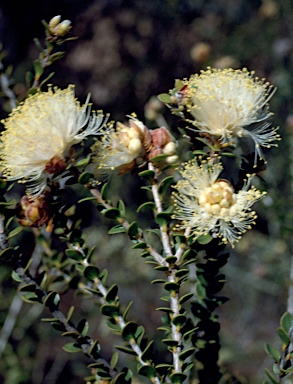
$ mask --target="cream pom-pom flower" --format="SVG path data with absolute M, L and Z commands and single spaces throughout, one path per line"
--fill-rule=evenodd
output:
M 255 212 L 251 210 L 251 206 L 265 195 L 265 192 L 260 192 L 254 187 L 250 187 L 250 180 L 247 181 L 241 190 L 236 193 L 231 184 L 226 180 L 219 178 L 223 168 L 221 164 L 218 160 L 213 164 L 208 163 L 210 159 L 199 161 L 195 159 L 183 164 L 180 173 L 182 177 L 175 186 L 176 192 L 172 193 L 175 204 L 175 209 L 174 218 L 181 221 L 179 228 L 191 228 L 191 235 L 197 238 L 202 235 L 206 235 L 210 233 L 215 237 L 221 238 L 224 243 L 229 243 L 233 246 L 241 237 L 254 223 L 257 216 Z
M 97 165 L 94 172 L 98 175 L 105 173 L 110 170 L 118 169 L 120 173 L 125 173 L 132 169 L 135 165 L 135 160 L 145 154 L 144 141 L 147 136 L 148 130 L 144 124 L 133 116 L 130 116 L 129 125 L 126 125 L 118 121 L 117 124 L 116 131 L 112 125 L 110 125 L 108 130 L 103 136 L 101 140 L 97 140 L 93 146 L 92 151 L 95 155 L 93 158 L 93 163 Z
M 276 146 L 276 141 L 281 140 L 277 132 L 278 128 L 272 128 L 268 119 L 274 114 L 269 109 L 268 102 L 274 93 L 275 88 L 267 82 L 253 77 L 254 72 L 250 72 L 246 69 L 239 70 L 229 69 L 216 69 L 208 68 L 207 70 L 195 75 L 185 82 L 185 94 L 188 98 L 187 107 L 194 119 L 191 121 L 194 126 L 196 131 L 206 134 L 214 142 L 218 142 L 219 146 L 231 145 L 235 145 L 238 138 L 249 137 L 254 141 L 256 154 L 263 158 L 262 147 L 270 148 L 272 146 Z
M 70 86 L 66 89 L 49 88 L 47 92 L 40 92 L 28 97 L 25 101 L 12 111 L 8 118 L 2 121 L 5 128 L 1 137 L 1 158 L 0 165 L 3 171 L 3 175 L 9 180 L 17 180 L 21 182 L 29 182 L 28 193 L 32 195 L 40 195 L 46 186 L 48 176 L 66 168 L 66 157 L 70 148 L 90 135 L 98 135 L 105 122 L 104 115 L 99 112 L 90 113 L 89 96 L 83 106 L 75 99 L 74 86 Z

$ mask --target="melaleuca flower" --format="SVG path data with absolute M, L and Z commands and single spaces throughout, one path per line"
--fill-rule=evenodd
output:
M 119 122 L 118 121 L 116 130 L 112 127 L 103 135 L 102 140 L 96 142 L 92 148 L 94 154 L 93 161 L 97 166 L 94 172 L 98 175 L 108 170 L 113 170 L 117 169 L 119 174 L 123 174 L 134 168 L 140 162 L 149 161 L 158 156 L 162 155 L 162 161 L 165 165 L 172 164 L 178 159 L 176 152 L 176 144 L 174 139 L 165 127 L 158 128 L 150 131 L 144 124 L 132 115 L 128 126 Z
M 88 97 L 83 106 L 75 99 L 73 86 L 69 86 L 67 89 L 49 88 L 47 92 L 39 92 L 29 97 L 13 111 L 7 119 L 3 121 L 5 129 L 2 133 L 1 144 L 1 160 L 0 164 L 3 170 L 3 175 L 9 180 L 17 180 L 21 182 L 30 182 L 28 193 L 32 195 L 40 195 L 46 186 L 48 176 L 66 168 L 66 157 L 71 147 L 80 142 L 90 135 L 97 135 L 104 124 L 104 117 L 102 113 L 91 113 Z
M 191 228 L 191 234 L 197 238 L 202 235 L 206 235 L 210 233 L 215 237 L 220 237 L 224 243 L 229 243 L 233 246 L 241 237 L 254 223 L 257 216 L 255 212 L 251 210 L 251 206 L 265 195 L 265 192 L 261 192 L 250 186 L 250 180 L 247 181 L 242 190 L 236 192 L 230 183 L 226 180 L 218 178 L 223 169 L 220 161 L 210 165 L 208 161 L 202 161 L 200 165 L 195 159 L 183 164 L 180 172 L 182 179 L 178 181 L 175 187 L 177 191 L 173 193 L 173 198 L 175 202 L 175 209 L 174 218 L 181 221 L 180 228 Z
M 186 81 L 184 87 L 184 91 L 182 96 L 189 112 L 193 116 L 194 120 L 190 120 L 195 127 L 195 130 L 207 137 L 211 142 L 220 146 L 235 145 L 238 138 L 249 137 L 254 141 L 256 153 L 260 158 L 264 158 L 261 147 L 271 148 L 273 142 L 280 139 L 277 133 L 277 128 L 272 128 L 267 120 L 273 115 L 269 110 L 268 102 L 275 90 L 269 83 L 263 81 L 253 77 L 253 72 L 249 72 L 245 69 L 241 70 L 227 69 L 214 69 L 208 68 L 208 70 L 202 71 L 200 75 L 196 74 Z
M 136 163 L 136 159 L 141 158 L 145 155 L 145 144 L 151 140 L 147 129 L 143 123 L 134 117 L 129 120 L 129 126 L 118 122 L 116 130 L 111 125 L 100 141 L 96 141 L 92 148 L 92 150 L 95 155 L 93 158 L 93 163 L 97 164 L 96 170 L 97 172 L 102 171 L 118 169 L 120 173 L 124 173 L 132 169 Z

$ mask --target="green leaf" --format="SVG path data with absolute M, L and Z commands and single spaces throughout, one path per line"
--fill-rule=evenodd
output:
M 90 197 L 83 198 L 79 200 L 78 199 L 78 203 L 80 203 L 88 201 L 97 201 L 96 197 L 94 197 L 90 196 Z
M 290 343 L 290 339 L 289 335 L 285 332 L 283 328 L 279 328 L 278 327 L 277 332 L 284 345 L 288 345 Z
M 199 244 L 204 245 L 208 244 L 209 243 L 213 240 L 213 237 L 209 234 L 205 235 L 203 235 L 199 236 L 196 240 Z
M 84 271 L 83 274 L 85 278 L 89 280 L 94 282 L 97 279 L 99 279 L 99 269 L 97 267 L 93 266 L 87 266 Z
M 133 301 L 131 301 L 128 305 L 124 312 L 122 318 L 123 316 L 124 321 L 126 321 L 127 316 L 130 309 L 133 303 Z
M 181 269 L 177 271 L 176 270 L 175 276 L 178 278 L 182 277 L 188 274 L 189 273 L 189 269 L 185 268 L 187 269 Z
M 286 333 L 289 333 L 290 329 L 293 324 L 293 320 L 291 314 L 287 312 L 285 312 L 282 316 L 280 320 L 280 324 L 283 329 L 284 329 Z
M 167 266 L 159 265 L 155 267 L 154 268 L 154 269 L 160 271 L 167 272 L 169 269 Z
M 66 320 L 67 324 L 70 320 L 70 318 L 71 318 L 75 308 L 74 306 L 71 306 L 69 310 L 68 311 Z
M 20 233 L 23 229 L 23 227 L 21 226 L 19 226 L 15 228 L 10 232 L 9 233 L 7 237 L 7 241 L 8 240 Z
M 143 171 L 138 174 L 139 176 L 148 180 L 150 180 L 154 179 L 155 175 L 155 172 L 151 170 L 147 170 Z
M 101 195 L 104 200 L 107 200 L 107 195 L 109 190 L 109 186 L 108 183 L 107 183 L 103 184 L 103 185 L 101 189 Z
M 125 326 L 122 331 L 122 337 L 126 340 L 128 341 L 135 338 L 135 334 L 138 326 L 133 322 L 128 322 Z
M 66 249 L 65 252 L 66 256 L 75 260 L 82 261 L 84 260 L 84 257 L 82 253 L 76 250 L 72 249 Z
M 80 321 L 77 326 L 77 329 L 82 336 L 85 337 L 88 331 L 89 326 L 87 321 L 88 320 L 84 319 Z
M 132 249 L 143 249 L 147 248 L 147 244 L 144 242 L 139 242 L 135 244 L 132 246 Z
M 187 362 L 183 364 L 182 365 L 182 372 L 186 372 L 193 368 L 194 364 L 193 362 Z
M 151 280 L 151 284 L 154 284 L 163 283 L 164 285 L 165 281 L 166 280 L 160 279 L 156 279 L 152 281 Z
M 110 209 L 105 209 L 100 212 L 107 218 L 111 219 L 115 219 L 119 217 L 120 217 L 120 213 L 119 209 L 115 208 L 108 208 Z
M 4 262 L 10 260 L 12 256 L 12 251 L 14 250 L 10 247 L 6 248 L 0 253 L 0 260 Z M 21 279 L 20 281 L 22 281 Z
M 205 151 L 201 150 L 196 150 L 192 152 L 193 154 L 197 156 L 197 155 L 201 155 L 206 156 L 207 154 Z
M 176 292 L 176 293 L 178 292 L 180 287 L 177 283 L 171 282 L 167 282 L 166 284 L 165 282 L 164 288 L 169 292 Z
M 167 345 L 171 347 L 177 347 L 178 345 L 178 341 L 171 339 L 163 339 L 162 342 Z
M 112 369 L 116 369 L 115 368 L 118 362 L 119 353 L 118 352 L 114 352 L 112 356 L 110 361 L 110 365 Z
M 43 74 L 44 70 L 42 65 L 40 61 L 39 60 L 35 60 L 34 63 L 34 68 L 35 74 L 37 79 L 39 79 L 39 77 Z
M 265 372 L 271 381 L 271 383 L 276 384 L 278 384 L 278 382 L 273 375 L 268 369 L 265 369 Z
M 127 354 L 128 354 L 136 356 L 136 352 L 135 352 L 130 348 L 123 346 L 114 346 L 116 349 Z
M 150 202 L 146 202 L 142 204 L 137 208 L 137 212 L 139 212 L 149 209 L 154 210 L 156 207 L 154 202 L 148 201 Z
M 176 263 L 177 261 L 177 257 L 173 256 L 170 256 L 166 257 L 166 261 L 168 264 L 172 264 L 171 265 Z
M 125 233 L 126 231 L 126 230 L 123 226 L 119 224 L 120 225 L 117 225 L 111 228 L 108 232 L 108 234 L 110 234 Z
M 181 304 L 181 305 L 185 302 L 189 300 L 193 295 L 193 293 L 188 293 L 186 294 L 179 299 L 179 304 Z
M 172 184 L 174 180 L 173 176 L 169 176 L 165 178 L 159 183 L 158 190 L 159 194 L 162 194 L 166 192 L 167 190 Z
M 47 82 L 55 75 L 55 72 L 51 72 L 45 79 L 40 82 L 40 88 Z
M 125 380 L 125 372 L 122 372 L 118 374 L 111 382 L 111 384 L 125 384 L 129 382 Z
M 156 375 L 156 369 L 154 367 L 147 365 L 143 366 L 141 366 L 138 370 L 138 374 L 145 376 L 151 379 L 155 377 Z
M 160 154 L 160 155 L 153 157 L 151 160 L 152 163 L 155 164 L 165 160 L 169 155 L 165 154 Z
M 98 340 L 95 340 L 95 341 L 91 347 L 89 351 L 90 355 L 95 359 L 101 358 L 100 357 L 100 346 Z
M 120 212 L 120 216 L 122 217 L 126 217 L 125 216 L 126 211 L 124 202 L 121 200 L 119 200 L 118 203 L 117 208 L 118 208 Z
M 144 350 L 141 356 L 141 358 L 143 361 L 147 361 L 151 359 L 151 357 L 153 349 L 153 345 L 154 341 L 152 339 L 148 344 L 146 348 Z
M 157 96 L 160 101 L 164 103 L 169 103 L 167 104 L 171 103 L 171 99 L 170 95 L 166 93 L 163 93 Z
M 8 201 L 2 201 L 0 202 L 0 206 L 11 206 L 16 204 L 16 203 L 15 199 L 11 199 Z
M 173 318 L 172 319 L 172 323 L 177 326 L 181 326 L 180 327 L 184 325 L 187 319 L 185 315 L 181 314 L 178 315 Z
M 129 226 L 127 230 L 127 233 L 130 238 L 136 238 L 138 236 L 139 230 L 138 225 L 136 221 L 135 221 L 133 222 L 129 225 Z
M 107 269 L 103 269 L 99 275 L 99 277 L 103 284 L 106 285 L 106 281 L 108 276 L 108 272 Z
M 204 286 L 200 283 L 197 283 L 195 286 L 196 292 L 196 296 L 197 294 L 198 299 L 202 300 L 206 298 L 206 290 Z
M 91 160 L 91 155 L 89 155 L 83 159 L 78 160 L 75 164 L 76 167 L 83 167 L 89 164 Z M 92 173 L 91 175 L 90 173 L 91 177 L 93 177 Z M 87 173 L 89 172 L 84 172 Z M 82 184 L 84 184 L 83 182 Z
M 25 78 L 26 84 L 28 88 L 30 88 L 32 84 L 33 79 L 34 77 L 32 73 L 28 71 L 27 73 L 26 71 Z
M 110 305 L 113 301 L 114 303 L 118 292 L 118 287 L 115 283 L 108 291 L 106 295 L 105 299 Z
M 102 314 L 109 317 L 114 318 L 118 316 L 119 316 L 119 308 L 114 305 L 107 304 L 103 304 L 100 309 Z
M 196 348 L 190 348 L 184 351 L 179 354 L 179 360 L 183 361 L 187 359 L 189 357 L 196 351 Z
M 172 310 L 170 308 L 166 307 L 160 307 L 155 309 L 158 311 L 160 311 L 168 313 L 172 313 Z
M 281 355 L 279 351 L 275 348 L 269 344 L 267 343 L 265 343 L 265 349 L 266 353 L 272 357 L 277 364 L 280 361 Z
M 25 294 L 21 296 L 22 300 L 26 302 L 31 303 L 40 302 L 40 299 L 39 298 L 35 293 L 31 292 L 26 292 Z
M 45 298 L 43 302 L 46 307 L 58 307 L 60 301 L 60 297 L 58 293 L 54 292 L 50 292 Z
M 168 212 L 164 211 L 157 214 L 155 218 L 159 226 L 163 226 L 167 224 L 172 218 L 172 212 Z
M 12 279 L 19 283 L 23 282 L 23 279 L 16 273 L 18 272 L 12 271 L 11 275 Z
M 186 380 L 187 376 L 186 374 L 182 373 L 174 373 L 170 375 L 171 382 L 174 384 L 181 384 Z
M 63 337 L 67 337 L 65 336 L 70 337 L 77 338 L 79 336 L 79 332 L 71 331 L 66 332 L 62 333 L 61 337 L 62 336 Z
M 93 176 L 91 173 L 87 172 L 83 172 L 79 177 L 78 179 L 78 183 L 82 184 L 84 185 L 88 183 Z
M 81 346 L 73 342 L 65 344 L 62 348 L 63 348 L 64 351 L 65 349 L 65 351 L 70 353 L 74 353 L 82 351 L 82 350 Z
M 141 345 L 141 343 L 143 339 L 145 332 L 145 328 L 141 325 L 137 327 L 137 330 L 135 334 L 135 339 L 138 345 Z
M 184 87 L 185 83 L 181 80 L 180 79 L 176 79 L 175 82 L 175 88 L 176 90 L 180 90 Z
M 36 284 L 32 283 L 31 284 L 27 284 L 20 287 L 19 290 L 21 292 L 34 292 L 36 289 Z

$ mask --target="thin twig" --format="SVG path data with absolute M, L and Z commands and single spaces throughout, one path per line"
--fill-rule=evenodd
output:
M 171 256 L 172 256 L 172 250 L 170 244 L 169 237 L 166 228 L 160 226 L 160 229 L 162 238 L 162 242 L 164 250 L 166 257 Z M 157 211 L 159 213 L 163 212 L 162 205 L 158 190 L 158 185 L 156 182 L 152 184 L 152 190 L 153 196 Z M 148 168 L 156 173 L 156 170 L 150 161 L 148 167 Z

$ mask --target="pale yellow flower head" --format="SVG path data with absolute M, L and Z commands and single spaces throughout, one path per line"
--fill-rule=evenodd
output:
M 135 160 L 140 157 L 144 156 L 145 152 L 144 145 L 145 136 L 147 133 L 147 129 L 143 123 L 134 117 L 131 117 L 128 125 L 118 122 L 115 130 L 112 125 L 102 138 L 101 141 L 97 141 L 92 148 L 93 152 L 96 154 L 93 158 L 93 162 L 97 165 L 97 174 L 100 171 L 119 169 L 120 173 L 124 173 L 130 170 L 135 164 Z
M 209 160 L 199 162 L 195 159 L 183 164 L 180 173 L 182 177 L 174 188 L 178 191 L 173 193 L 173 198 L 175 202 L 175 209 L 174 218 L 181 221 L 180 228 L 191 228 L 191 234 L 197 238 L 202 235 L 210 233 L 215 237 L 220 237 L 224 243 L 229 243 L 233 246 L 241 237 L 254 223 L 257 216 L 255 212 L 251 210 L 251 206 L 266 194 L 261 192 L 250 186 L 249 180 L 237 194 L 231 184 L 226 180 L 218 178 L 223 169 L 219 161 L 213 164 L 209 164 Z
M 230 145 L 236 145 L 238 138 L 249 137 L 254 141 L 256 152 L 262 159 L 263 157 L 261 146 L 269 148 L 273 145 L 277 145 L 274 142 L 280 139 L 276 128 L 272 128 L 267 120 L 273 115 L 269 110 L 268 102 L 273 94 L 275 89 L 268 83 L 253 77 L 254 72 L 249 72 L 245 69 L 240 70 L 228 69 L 208 69 L 192 76 L 185 84 L 187 85 L 188 109 L 195 120 L 190 120 L 194 126 L 196 131 L 208 135 L 211 140 L 221 146 Z
M 66 167 L 66 157 L 70 148 L 75 144 L 80 142 L 90 135 L 97 135 L 104 124 L 104 117 L 102 113 L 92 113 L 88 104 L 89 97 L 83 106 L 76 100 L 73 86 L 69 86 L 67 89 L 49 88 L 47 92 L 39 92 L 27 98 L 24 102 L 14 109 L 8 118 L 2 122 L 5 128 L 1 138 L 1 159 L 0 163 L 3 170 L 3 175 L 9 180 L 15 180 L 31 183 L 27 191 L 32 195 L 39 195 L 45 188 L 48 176 Z

